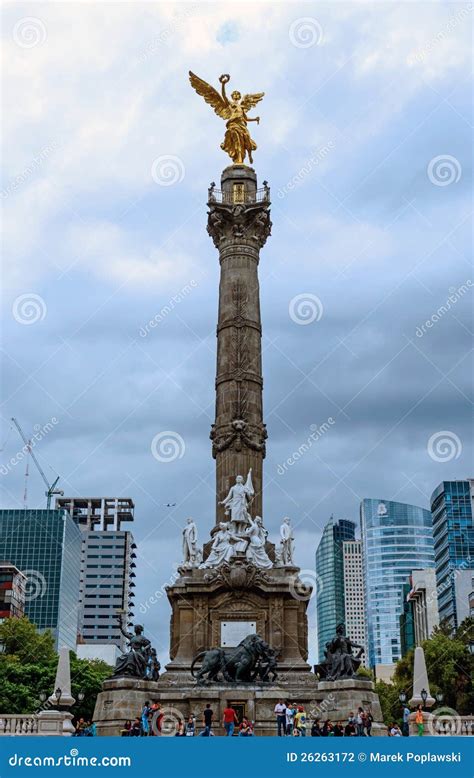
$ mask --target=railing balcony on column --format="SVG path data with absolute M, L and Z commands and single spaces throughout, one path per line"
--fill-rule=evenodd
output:
M 270 203 L 270 190 L 268 186 L 256 190 L 256 193 L 240 192 L 236 193 L 232 191 L 230 192 L 225 192 L 222 190 L 210 186 L 208 200 L 209 204 L 214 203 L 229 205 L 265 203 Z

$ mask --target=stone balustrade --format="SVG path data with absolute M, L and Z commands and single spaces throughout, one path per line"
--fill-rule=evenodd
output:
M 38 735 L 38 718 L 36 714 L 17 715 L 15 714 L 0 714 L 0 736 L 27 735 Z

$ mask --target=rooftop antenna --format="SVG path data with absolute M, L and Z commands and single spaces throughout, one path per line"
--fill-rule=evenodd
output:
M 45 494 L 47 498 L 47 509 L 50 509 L 52 496 L 57 495 L 63 496 L 64 492 L 56 488 L 56 486 L 59 480 L 60 476 L 57 477 L 51 485 L 49 483 L 33 451 L 31 442 L 26 437 L 16 418 L 12 417 L 11 421 L 13 422 L 19 433 L 26 447 L 28 453 L 31 457 L 47 488 Z

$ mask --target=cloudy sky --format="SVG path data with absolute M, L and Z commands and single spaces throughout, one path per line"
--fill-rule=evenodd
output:
M 310 572 L 321 530 L 331 514 L 358 521 L 359 501 L 366 496 L 404 501 L 428 507 L 430 494 L 441 480 L 471 476 L 472 274 L 470 263 L 470 43 L 471 3 L 112 3 L 7 3 L 4 16 L 3 177 L 3 302 L 2 507 L 23 507 L 24 463 L 8 465 L 22 444 L 8 420 L 16 415 L 28 435 L 56 419 L 35 450 L 49 478 L 58 473 L 66 496 L 130 495 L 137 505 L 133 532 L 139 544 L 137 608 L 162 657 L 167 658 L 169 609 L 164 596 L 150 608 L 147 599 L 170 580 L 181 553 L 181 529 L 187 516 L 195 517 L 203 541 L 214 522 L 214 467 L 208 435 L 213 416 L 218 276 L 218 256 L 206 232 L 206 189 L 228 162 L 220 148 L 224 124 L 188 86 L 188 69 L 216 85 L 220 73 L 231 73 L 231 85 L 245 92 L 265 91 L 260 124 L 250 126 L 257 143 L 255 169 L 272 187 L 273 234 L 260 256 L 266 420 L 269 434 L 265 471 L 264 520 L 273 539 L 285 514 L 293 517 L 297 563 Z M 43 484 L 33 467 L 29 468 L 28 507 L 44 507 Z M 292 456 L 312 432 L 331 417 L 330 429 L 300 458 Z M 146 326 L 174 298 L 174 307 L 153 329 Z M 158 447 L 165 431 L 176 445 Z M 315 601 L 309 605 L 313 627 Z

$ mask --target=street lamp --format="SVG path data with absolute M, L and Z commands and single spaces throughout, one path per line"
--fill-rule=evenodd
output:
M 405 692 L 403 691 L 401 691 L 399 695 L 399 699 L 400 703 L 404 704 L 406 702 L 407 696 Z
M 423 702 L 423 708 L 424 706 L 425 708 L 428 695 L 427 691 L 423 688 L 420 693 L 421 698 Z
M 46 701 L 48 694 L 44 692 L 42 692 L 39 694 L 39 698 L 41 702 L 42 703 L 44 703 Z
M 58 705 L 62 694 L 62 690 L 59 686 L 55 691 L 55 695 Z
M 444 696 L 442 692 L 439 691 L 435 693 L 435 697 L 438 704 L 440 704 L 443 702 Z
M 79 691 L 77 697 L 79 702 L 82 702 L 84 700 L 85 694 L 83 691 Z

